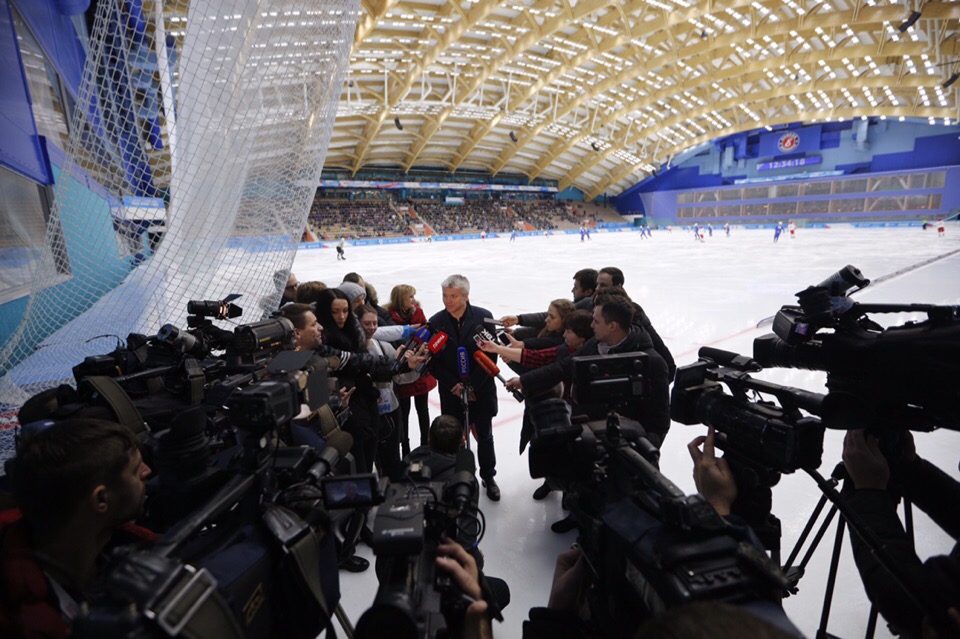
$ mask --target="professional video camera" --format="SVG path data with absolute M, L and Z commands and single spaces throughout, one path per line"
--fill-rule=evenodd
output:
M 855 267 L 848 265 L 819 284 L 797 293 L 799 306 L 783 306 L 774 318 L 774 333 L 757 338 L 754 343 L 754 357 L 761 365 L 826 371 L 828 394 L 818 413 L 827 427 L 844 429 L 864 427 L 922 430 L 927 431 L 940 427 L 960 429 L 960 408 L 953 393 L 944 390 L 957 388 L 960 378 L 960 307 L 919 304 L 862 304 L 849 299 L 851 288 L 862 289 L 870 283 Z M 927 319 L 884 328 L 867 316 L 869 314 L 922 313 Z
M 842 515 L 830 566 L 819 635 L 825 635 L 840 552 L 843 526 L 849 525 L 917 608 L 932 616 L 939 614 L 926 602 L 918 599 L 911 575 L 890 558 L 882 542 L 850 507 L 837 488 L 847 473 L 839 463 L 828 479 L 819 474 L 825 428 L 846 429 L 865 428 L 873 432 L 886 456 L 899 456 L 901 435 L 905 429 L 930 430 L 940 427 L 960 429 L 960 414 L 954 394 L 960 375 L 960 306 L 862 304 L 852 301 L 847 294 L 854 287 L 861 289 L 870 283 L 855 267 L 847 266 L 825 280 L 797 294 L 800 306 L 783 306 L 774 320 L 775 333 L 754 340 L 754 359 L 713 348 L 700 348 L 700 361 L 678 369 L 671 400 L 671 418 L 684 424 L 706 424 L 717 429 L 717 446 L 723 449 L 737 480 L 738 496 L 731 509 L 757 528 L 766 546 L 779 559 L 779 522 L 770 514 L 771 488 L 782 474 L 802 470 L 813 478 L 823 494 L 784 565 L 793 593 L 814 551 L 838 511 Z M 826 371 L 828 393 L 823 395 L 754 379 L 750 374 L 761 371 L 763 365 Z M 927 319 L 884 328 L 868 317 L 868 313 L 923 313 Z M 794 565 L 828 499 L 833 504 L 799 564 Z M 779 403 L 753 397 L 761 394 L 775 397 Z M 773 521 L 764 532 L 762 524 Z
M 167 325 L 157 337 L 132 336 L 126 347 L 105 356 L 90 358 L 75 369 L 79 391 L 64 387 L 24 405 L 28 415 L 52 408 L 52 419 L 81 415 L 102 416 L 126 423 L 139 435 L 147 463 L 155 470 L 148 482 L 145 523 L 164 537 L 151 550 L 121 549 L 104 584 L 105 598 L 75 621 L 76 636 L 123 636 L 314 637 L 326 627 L 339 598 L 337 541 L 318 486 L 321 477 L 328 475 L 352 446 L 352 437 L 339 431 L 311 446 L 285 446 L 307 405 L 310 417 L 338 423 L 330 407 L 326 371 L 310 364 L 312 353 L 289 351 L 293 327 L 283 318 L 242 326 L 221 339 L 205 317 L 238 317 L 241 309 L 226 302 L 190 302 L 190 329 L 180 332 Z M 69 396 L 75 403 L 66 405 L 58 401 Z M 211 355 L 212 350 L 225 351 L 220 358 Z
M 593 630 L 603 637 L 631 637 L 643 619 L 686 602 L 709 600 L 733 603 L 777 602 L 788 583 L 780 571 L 751 540 L 746 529 L 731 528 L 699 495 L 687 496 L 657 469 L 659 451 L 647 438 L 642 425 L 610 410 L 605 420 L 571 419 L 562 400 L 550 399 L 531 407 L 535 430 L 530 453 L 531 476 L 561 479 L 566 502 L 581 531 L 579 542 L 594 578 L 589 600 Z M 574 358 L 574 391 L 578 404 L 613 406 L 638 399 L 644 391 L 645 353 L 630 353 L 617 356 Z
M 405 480 L 387 484 L 382 495 L 372 501 L 380 504 L 374 521 L 372 546 L 377 558 L 377 572 L 380 584 L 374 603 L 358 620 L 355 635 L 360 639 L 369 639 L 389 636 L 399 639 L 414 639 L 458 636 L 465 612 L 470 603 L 450 577 L 436 568 L 437 548 L 447 538 L 456 541 L 469 550 L 477 548 L 483 533 L 482 514 L 476 506 L 477 490 L 474 455 L 468 448 L 458 451 L 453 475 L 444 481 L 433 481 L 430 467 L 417 463 L 408 465 Z M 337 485 L 335 479 L 329 485 Z
M 126 546 L 118 550 L 104 584 L 105 598 L 74 621 L 74 637 L 170 637 L 207 636 L 245 638 L 282 636 L 312 638 L 328 625 L 339 598 L 336 540 L 329 525 L 317 483 L 336 466 L 352 444 L 350 436 L 342 433 L 319 452 L 311 448 L 264 448 L 257 466 L 234 474 L 210 500 L 176 525 L 149 550 Z M 250 440 L 257 440 L 257 429 L 253 429 Z

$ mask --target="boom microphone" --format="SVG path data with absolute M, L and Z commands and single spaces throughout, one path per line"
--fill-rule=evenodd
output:
M 332 433 L 327 439 L 325 447 L 320 451 L 318 460 L 307 470 L 307 475 L 316 481 L 329 474 L 334 468 L 342 457 L 346 455 L 352 447 L 354 442 L 353 437 L 348 433 L 341 431 Z
M 420 327 L 409 339 L 403 346 L 403 354 L 429 341 L 431 337 L 430 331 L 425 327 Z M 407 360 L 399 354 L 390 371 L 394 374 L 398 374 L 404 371 L 407 367 Z
M 499 369 L 493 361 L 482 351 L 476 351 L 473 355 L 475 361 L 487 374 L 498 379 L 506 386 L 506 381 L 500 373 Z M 519 402 L 523 402 L 525 398 L 522 392 L 516 389 L 507 389 L 514 397 Z
M 422 375 L 426 369 L 433 357 L 439 353 L 444 349 L 449 338 L 443 331 L 438 331 L 426 344 L 428 352 L 426 357 L 422 363 L 417 367 L 416 372 Z

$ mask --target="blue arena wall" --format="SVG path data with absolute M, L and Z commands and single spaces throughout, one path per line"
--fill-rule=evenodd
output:
M 786 167 L 775 170 L 760 171 L 757 165 L 801 156 L 760 156 L 763 137 L 791 130 L 801 131 L 808 127 L 793 125 L 770 133 L 762 130 L 728 136 L 680 154 L 669 168 L 661 167 L 657 173 L 610 200 L 621 214 L 644 214 L 649 224 L 673 224 L 677 222 L 677 201 L 681 194 L 700 190 L 733 187 L 740 181 L 757 181 L 757 186 L 768 182 L 759 179 L 805 182 L 815 179 L 817 174 L 826 174 L 822 179 L 841 179 L 845 176 L 857 176 L 908 173 L 940 168 L 951 172 L 946 184 L 956 179 L 956 169 L 960 164 L 960 126 L 931 125 L 925 121 L 898 122 L 872 119 L 865 121 L 822 123 L 819 130 L 819 144 L 815 149 L 801 155 L 814 156 L 818 161 L 811 174 L 811 167 Z M 894 211 L 893 214 L 925 214 L 932 218 L 949 215 L 959 206 L 948 189 L 943 192 L 942 205 L 935 210 Z M 905 189 L 900 195 L 907 196 L 916 194 Z

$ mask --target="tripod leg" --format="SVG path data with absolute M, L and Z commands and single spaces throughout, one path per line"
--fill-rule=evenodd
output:
M 837 525 L 837 530 L 825 592 L 820 625 L 816 634 L 817 639 L 824 639 L 831 636 L 826 631 L 836 583 L 837 572 L 839 563 L 843 540 L 845 525 L 845 520 L 840 516 Z
M 346 614 L 341 604 L 338 604 L 334 613 L 344 631 L 345 637 L 348 639 L 352 639 L 354 635 L 354 628 Z
M 869 613 L 867 626 L 865 635 L 865 639 L 872 639 L 875 635 L 876 627 L 878 619 L 878 612 L 875 606 L 871 604 L 871 608 Z

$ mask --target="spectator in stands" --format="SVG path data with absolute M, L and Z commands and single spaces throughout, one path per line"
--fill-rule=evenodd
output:
M 429 392 L 437 387 L 437 380 L 432 374 L 426 373 L 413 383 L 396 385 L 396 392 L 400 402 L 400 423 L 401 433 L 400 438 L 401 446 L 404 456 L 410 452 L 409 433 L 409 418 L 412 398 L 417 412 L 420 434 L 419 443 L 420 447 L 427 443 L 430 424 L 428 397 Z M 426 324 L 426 315 L 415 298 L 416 290 L 412 285 L 400 284 L 392 289 L 387 309 L 391 318 L 396 324 L 413 326 Z

